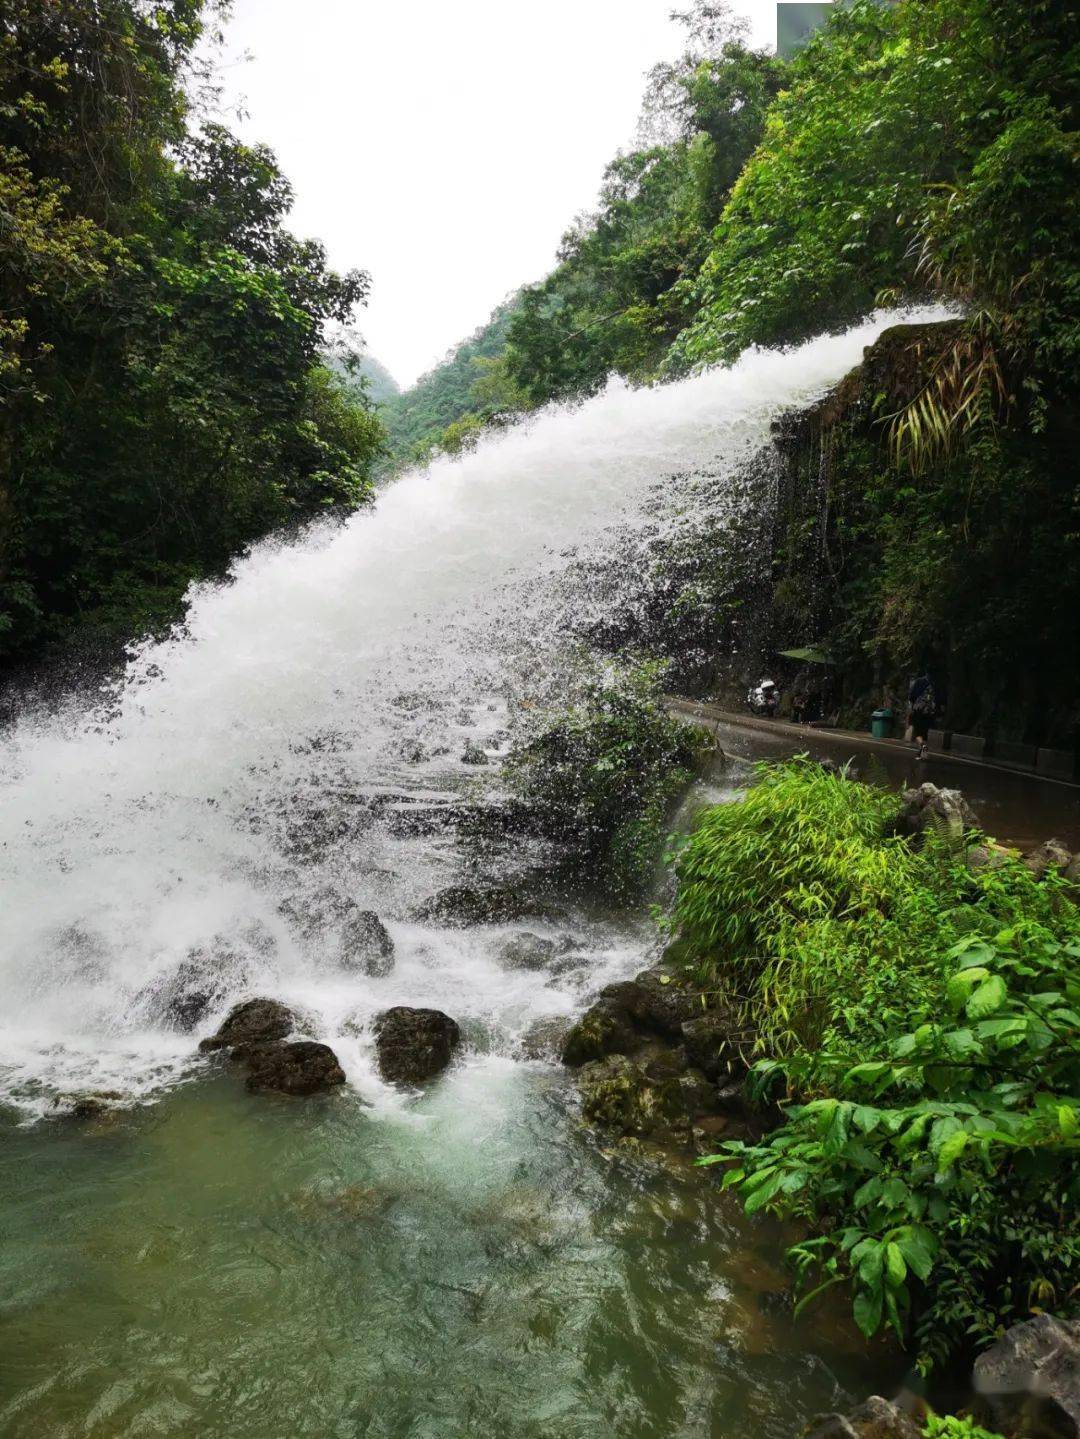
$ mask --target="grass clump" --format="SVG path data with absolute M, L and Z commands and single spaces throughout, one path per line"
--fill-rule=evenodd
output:
M 1019 861 L 973 874 L 959 852 L 932 834 L 919 851 L 889 833 L 900 803 L 895 795 L 831 775 L 808 760 L 761 768 L 758 785 L 741 801 L 709 810 L 679 858 L 675 919 L 686 949 L 709 978 L 732 994 L 759 1038 L 752 1086 L 782 1098 L 785 1122 L 756 1145 L 731 1141 L 703 1162 L 728 1164 L 724 1185 L 739 1190 L 749 1212 L 766 1209 L 810 1221 L 811 1236 L 788 1251 L 804 1304 L 836 1283 L 849 1286 L 855 1319 L 868 1337 L 886 1324 L 915 1348 L 924 1371 L 994 1336 L 1003 1326 L 1043 1309 L 1074 1313 L 1080 1272 L 1078 1145 L 1080 1124 L 1080 915 L 1065 883 L 1052 876 L 1038 882 Z

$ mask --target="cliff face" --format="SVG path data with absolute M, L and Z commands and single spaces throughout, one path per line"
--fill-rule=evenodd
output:
M 911 675 L 928 669 L 946 706 L 945 722 L 958 729 L 1068 748 L 1076 742 L 1080 702 L 1080 625 L 1080 563 L 1077 552 L 1077 490 L 1070 458 L 1079 439 L 1074 415 L 1051 405 L 1040 430 L 1016 402 L 1024 377 L 1002 379 L 1011 388 L 998 408 L 972 388 L 986 373 L 986 359 L 974 350 L 964 321 L 893 327 L 866 351 L 863 362 L 820 403 L 779 423 L 775 438 L 778 472 L 772 519 L 772 585 L 762 618 L 772 651 L 815 643 L 836 657 L 837 703 L 850 720 L 861 723 L 879 703 L 901 702 Z M 970 390 L 984 408 L 971 426 L 954 412 Z

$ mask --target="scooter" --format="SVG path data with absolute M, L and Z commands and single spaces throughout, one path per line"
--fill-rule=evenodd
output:
M 774 682 L 769 679 L 764 679 L 755 687 L 751 688 L 747 696 L 747 704 L 753 714 L 760 717 L 774 718 L 777 712 L 780 700 L 780 693 Z

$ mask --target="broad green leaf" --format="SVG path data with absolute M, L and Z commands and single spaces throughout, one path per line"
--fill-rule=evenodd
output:
M 929 1243 L 920 1233 L 914 1232 L 900 1236 L 896 1241 L 908 1265 L 920 1280 L 926 1281 L 933 1264 L 933 1253 Z
M 853 1302 L 853 1312 L 856 1323 L 865 1337 L 870 1338 L 876 1333 L 881 1324 L 883 1304 L 883 1295 L 881 1287 L 870 1290 L 861 1290 L 857 1293 Z
M 885 1263 L 885 1276 L 888 1283 L 891 1287 L 896 1288 L 902 1285 L 907 1275 L 907 1266 L 900 1248 L 896 1242 L 891 1242 L 886 1246 Z
M 979 985 L 967 1002 L 966 1011 L 971 1019 L 983 1019 L 1002 1007 L 1007 997 L 1007 988 L 1003 979 L 998 975 L 992 975 Z
M 969 1143 L 970 1135 L 962 1130 L 950 1135 L 942 1144 L 937 1155 L 937 1164 L 940 1172 L 947 1170 L 963 1153 Z

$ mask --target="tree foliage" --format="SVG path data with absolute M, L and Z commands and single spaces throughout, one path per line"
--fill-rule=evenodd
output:
M 185 89 L 210 14 L 201 0 L 148 5 L 139 0 L 12 0 L 0 23 L 0 203 L 6 217 L 0 241 L 0 654 L 17 655 L 80 624 L 121 636 L 171 618 L 190 579 L 219 572 L 242 546 L 278 525 L 353 504 L 364 498 L 381 431 L 366 406 L 321 367 L 325 327 L 347 320 L 368 289 L 365 274 L 334 275 L 319 244 L 298 240 L 283 226 L 292 191 L 265 147 L 243 145 L 218 124 L 194 126 Z

